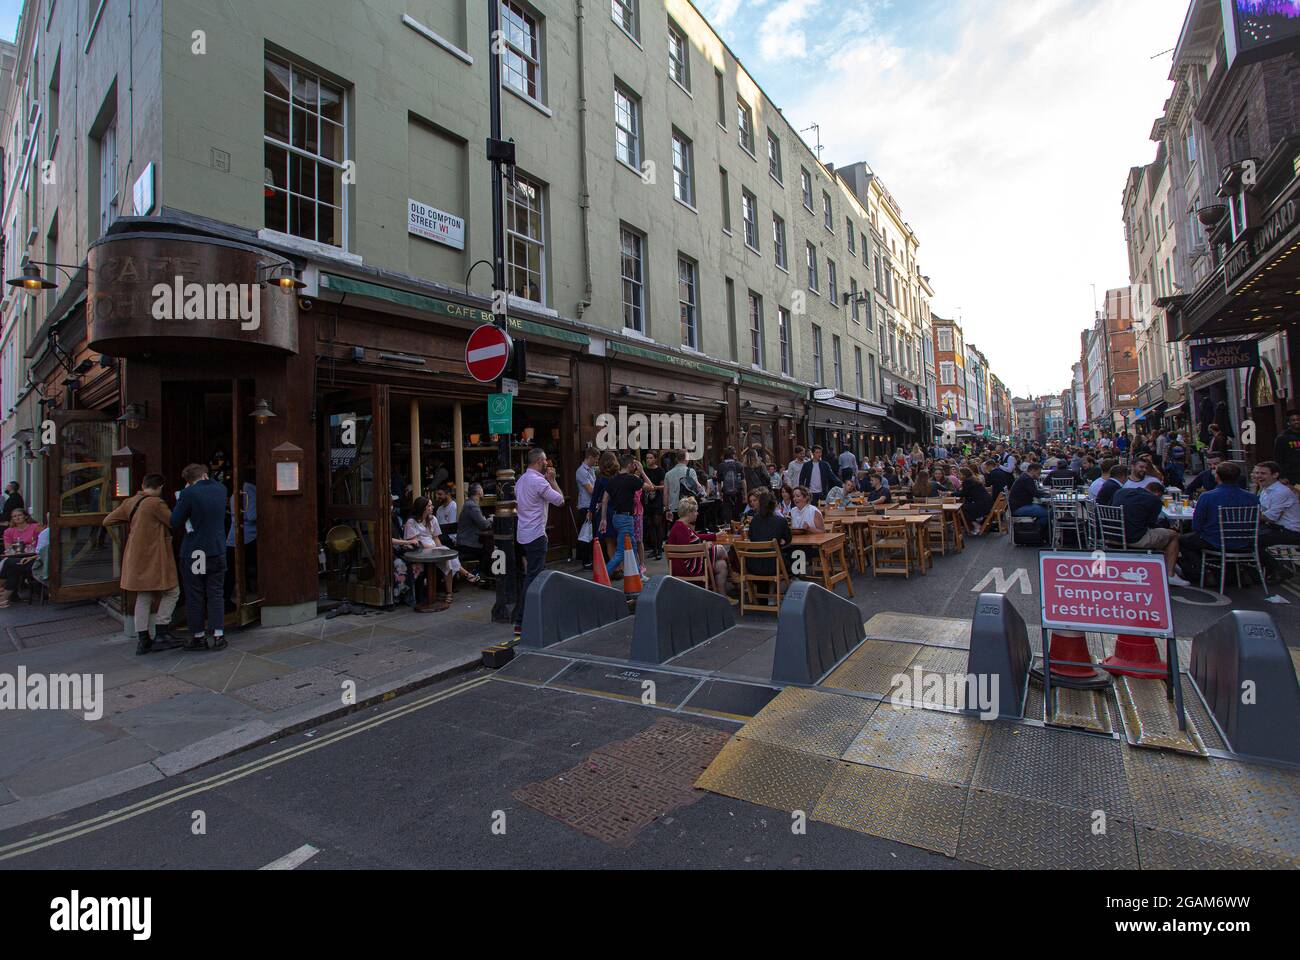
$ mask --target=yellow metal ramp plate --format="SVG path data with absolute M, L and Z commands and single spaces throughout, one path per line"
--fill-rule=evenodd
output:
M 811 819 L 879 837 L 942 853 L 951 857 L 956 855 L 967 790 L 962 787 L 880 768 L 841 763 L 813 811 Z
M 1135 869 L 1139 866 L 1133 823 L 1110 815 L 1102 822 L 1090 811 L 978 789 L 970 789 L 957 854 L 962 859 L 1000 869 Z
M 1127 740 L 1132 746 L 1168 750 L 1205 756 L 1208 752 L 1199 734 L 1191 709 L 1186 710 L 1186 731 L 1179 728 L 1173 701 L 1168 699 L 1165 684 L 1162 680 L 1116 676 L 1114 685 Z
M 852 763 L 869 765 L 949 783 L 965 785 L 970 783 L 985 735 L 988 724 L 975 718 L 887 703 L 881 704 L 843 755 L 843 759 Z
M 822 682 L 821 686 L 883 696 L 888 696 L 892 692 L 897 676 L 906 672 L 918 652 L 927 649 L 917 644 L 882 640 L 866 640 L 838 667 Z
M 1203 759 L 1170 752 L 1124 749 L 1122 756 L 1135 807 L 1135 818 L 1140 825 L 1191 835 L 1300 864 L 1300 772 L 1216 758 Z
M 875 614 L 864 626 L 865 636 L 870 639 L 892 640 L 938 646 L 968 648 L 972 624 L 970 620 L 892 613 Z
M 783 811 L 811 811 L 836 771 L 835 761 L 760 741 L 731 739 L 696 782 L 697 788 Z
M 1145 870 L 1296 870 L 1300 862 L 1267 855 L 1248 848 L 1228 845 L 1186 834 L 1138 825 L 1137 839 L 1140 867 Z
M 1123 744 L 1115 739 L 1086 735 L 1064 730 L 1001 722 L 989 726 L 972 781 L 976 788 L 1087 811 L 1103 810 L 1108 818 L 1133 819 L 1134 809 L 1122 759 Z
M 787 687 L 736 734 L 742 739 L 759 741 L 832 759 L 839 759 L 870 719 L 878 703 L 807 688 Z
M 1111 734 L 1113 729 L 1105 691 L 1089 690 L 1080 690 L 1054 685 L 1052 690 L 1053 712 L 1047 722 L 1054 726 L 1080 729 L 1098 733 Z

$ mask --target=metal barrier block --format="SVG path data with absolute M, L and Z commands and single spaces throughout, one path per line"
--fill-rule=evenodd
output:
M 723 595 L 677 578 L 666 576 L 653 578 L 639 596 L 633 627 L 631 658 L 639 662 L 662 663 L 735 626 L 736 619 L 733 607 Z
M 1032 656 L 1025 622 L 1006 596 L 995 593 L 983 593 L 978 597 L 971 633 L 967 672 L 977 677 L 988 675 L 998 690 L 999 717 L 1019 719 L 1023 716 L 1023 703 Z
M 855 603 L 810 582 L 799 582 L 791 586 L 784 597 L 778 616 L 777 638 L 772 670 L 772 680 L 789 683 L 815 683 L 851 651 L 861 643 L 865 635 L 861 612 Z
M 544 648 L 629 617 L 627 601 L 622 591 L 554 570 L 546 570 L 529 585 L 522 626 L 520 644 L 525 647 Z
M 1300 740 L 1295 735 L 1300 726 L 1300 691 L 1290 653 L 1281 634 L 1270 615 L 1259 611 L 1233 611 L 1193 638 L 1191 660 L 1192 676 L 1233 752 L 1256 757 L 1300 764 Z

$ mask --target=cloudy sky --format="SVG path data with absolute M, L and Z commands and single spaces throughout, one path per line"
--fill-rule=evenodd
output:
M 978 345 L 1014 394 L 1058 392 L 1069 385 L 1071 364 L 1079 359 L 1079 331 L 1092 320 L 1093 292 L 1128 284 L 1120 200 L 1129 168 L 1155 159 L 1149 132 L 1172 88 L 1167 76 L 1188 0 L 695 0 L 796 129 L 820 123 L 824 160 L 840 165 L 865 159 L 888 186 L 921 240 L 920 263 L 936 287 L 935 312 L 962 317 L 968 340 Z
M 1187 0 L 695 0 L 769 95 L 798 128 L 820 123 L 824 159 L 838 165 L 866 159 L 889 186 L 921 240 L 921 265 L 936 286 L 936 312 L 962 317 L 969 340 L 979 345 L 1014 394 L 1056 392 L 1069 385 L 1070 365 L 1078 359 L 1079 331 L 1091 321 L 1094 284 L 1099 302 L 1105 290 L 1129 282 L 1119 205 L 1128 169 L 1155 158 L 1149 131 L 1171 89 L 1167 76 Z M 0 36 L 14 36 L 21 0 L 0 0 Z

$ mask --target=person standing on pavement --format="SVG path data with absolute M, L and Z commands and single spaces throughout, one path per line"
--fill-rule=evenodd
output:
M 652 484 L 653 490 L 643 497 L 646 543 L 650 551 L 650 560 L 663 560 L 663 547 L 666 538 L 665 505 L 665 470 L 654 452 L 646 453 L 645 474 Z
M 840 479 L 846 481 L 856 478 L 858 470 L 858 461 L 856 456 L 849 448 L 845 447 L 839 456 L 839 471 Z
M 0 508 L 0 515 L 7 518 L 11 515 L 14 509 L 25 509 L 25 503 L 20 491 L 19 484 L 15 481 L 10 481 L 5 487 L 5 499 L 3 504 L 3 508 Z
M 673 453 L 674 461 L 665 474 L 666 518 L 676 519 L 680 499 L 684 496 L 690 496 L 698 500 L 705 495 L 694 468 L 689 465 L 684 452 Z M 613 465 L 613 475 L 617 473 L 618 463 L 615 455 Z M 613 525 L 609 518 L 604 518 L 606 524 L 612 532 Z M 593 507 L 598 508 L 599 504 L 594 502 Z
M 577 504 L 577 524 L 580 531 L 592 517 L 591 500 L 596 481 L 596 466 L 598 459 L 598 451 L 590 446 L 585 452 L 583 460 L 577 469 L 575 477 L 578 491 Z M 590 540 L 584 542 L 580 539 L 578 543 L 578 556 L 584 570 L 592 568 L 592 548 Z M 593 539 L 595 525 L 593 521 Z
M 158 649 L 174 647 L 181 638 L 171 634 L 171 619 L 179 598 L 179 588 L 170 522 L 171 514 L 161 497 L 165 479 L 159 474 L 149 474 L 143 478 L 140 492 L 126 499 L 102 520 L 105 527 L 125 524 L 127 528 L 124 551 L 121 562 L 121 589 L 135 593 L 134 622 L 137 638 L 136 655 L 144 655 L 154 649 L 155 642 L 160 642 Z M 152 612 L 155 600 L 159 603 L 156 618 Z
M 784 475 L 784 482 L 793 488 L 800 484 L 803 467 L 808 461 L 804 447 L 798 446 L 795 450 L 795 458 L 789 462 Z
M 545 449 L 535 446 L 527 452 L 527 468 L 515 485 L 517 524 L 516 541 L 522 549 L 525 561 L 525 574 L 521 583 L 514 614 L 514 630 L 516 638 L 520 635 L 529 586 L 544 570 L 548 544 L 546 530 L 549 505 L 562 506 L 566 499 L 556 484 L 554 467 L 548 465 Z
M 1300 413 L 1293 410 L 1288 413 L 1285 430 L 1276 439 L 1274 445 L 1274 461 L 1280 465 L 1282 478 L 1293 485 L 1300 484 Z
M 824 461 L 822 447 L 818 445 L 813 447 L 813 459 L 804 463 L 800 476 L 800 484 L 794 485 L 796 489 L 801 486 L 807 489 L 813 505 L 817 505 L 836 484 L 834 473 L 829 464 Z
M 746 498 L 745 480 L 743 468 L 736 459 L 734 447 L 727 447 L 724 452 L 724 458 L 718 469 L 718 483 L 722 501 L 721 523 L 726 524 L 740 517 Z
M 623 564 L 628 538 L 632 538 L 632 549 L 638 551 L 634 514 L 637 494 L 653 488 L 631 455 L 624 454 L 620 462 L 621 472 L 609 481 L 604 496 L 604 517 L 600 532 L 602 536 L 609 535 L 611 526 L 615 541 L 612 554 L 606 564 L 607 573 L 612 580 L 614 572 Z
M 185 649 L 192 652 L 224 649 L 227 645 L 224 633 L 224 604 L 223 592 L 226 563 L 226 537 L 225 522 L 227 495 L 224 485 L 210 478 L 208 467 L 193 462 L 181 472 L 186 485 L 178 495 L 176 504 L 171 513 L 170 524 L 174 531 L 183 531 L 180 555 L 182 581 L 185 588 L 185 607 L 191 638 Z M 210 645 L 206 630 L 213 632 Z

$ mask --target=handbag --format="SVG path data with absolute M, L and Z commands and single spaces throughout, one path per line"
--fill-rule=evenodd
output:
M 584 522 L 578 534 L 578 541 L 585 543 L 591 543 L 593 536 L 593 528 L 592 521 L 589 516 Z

